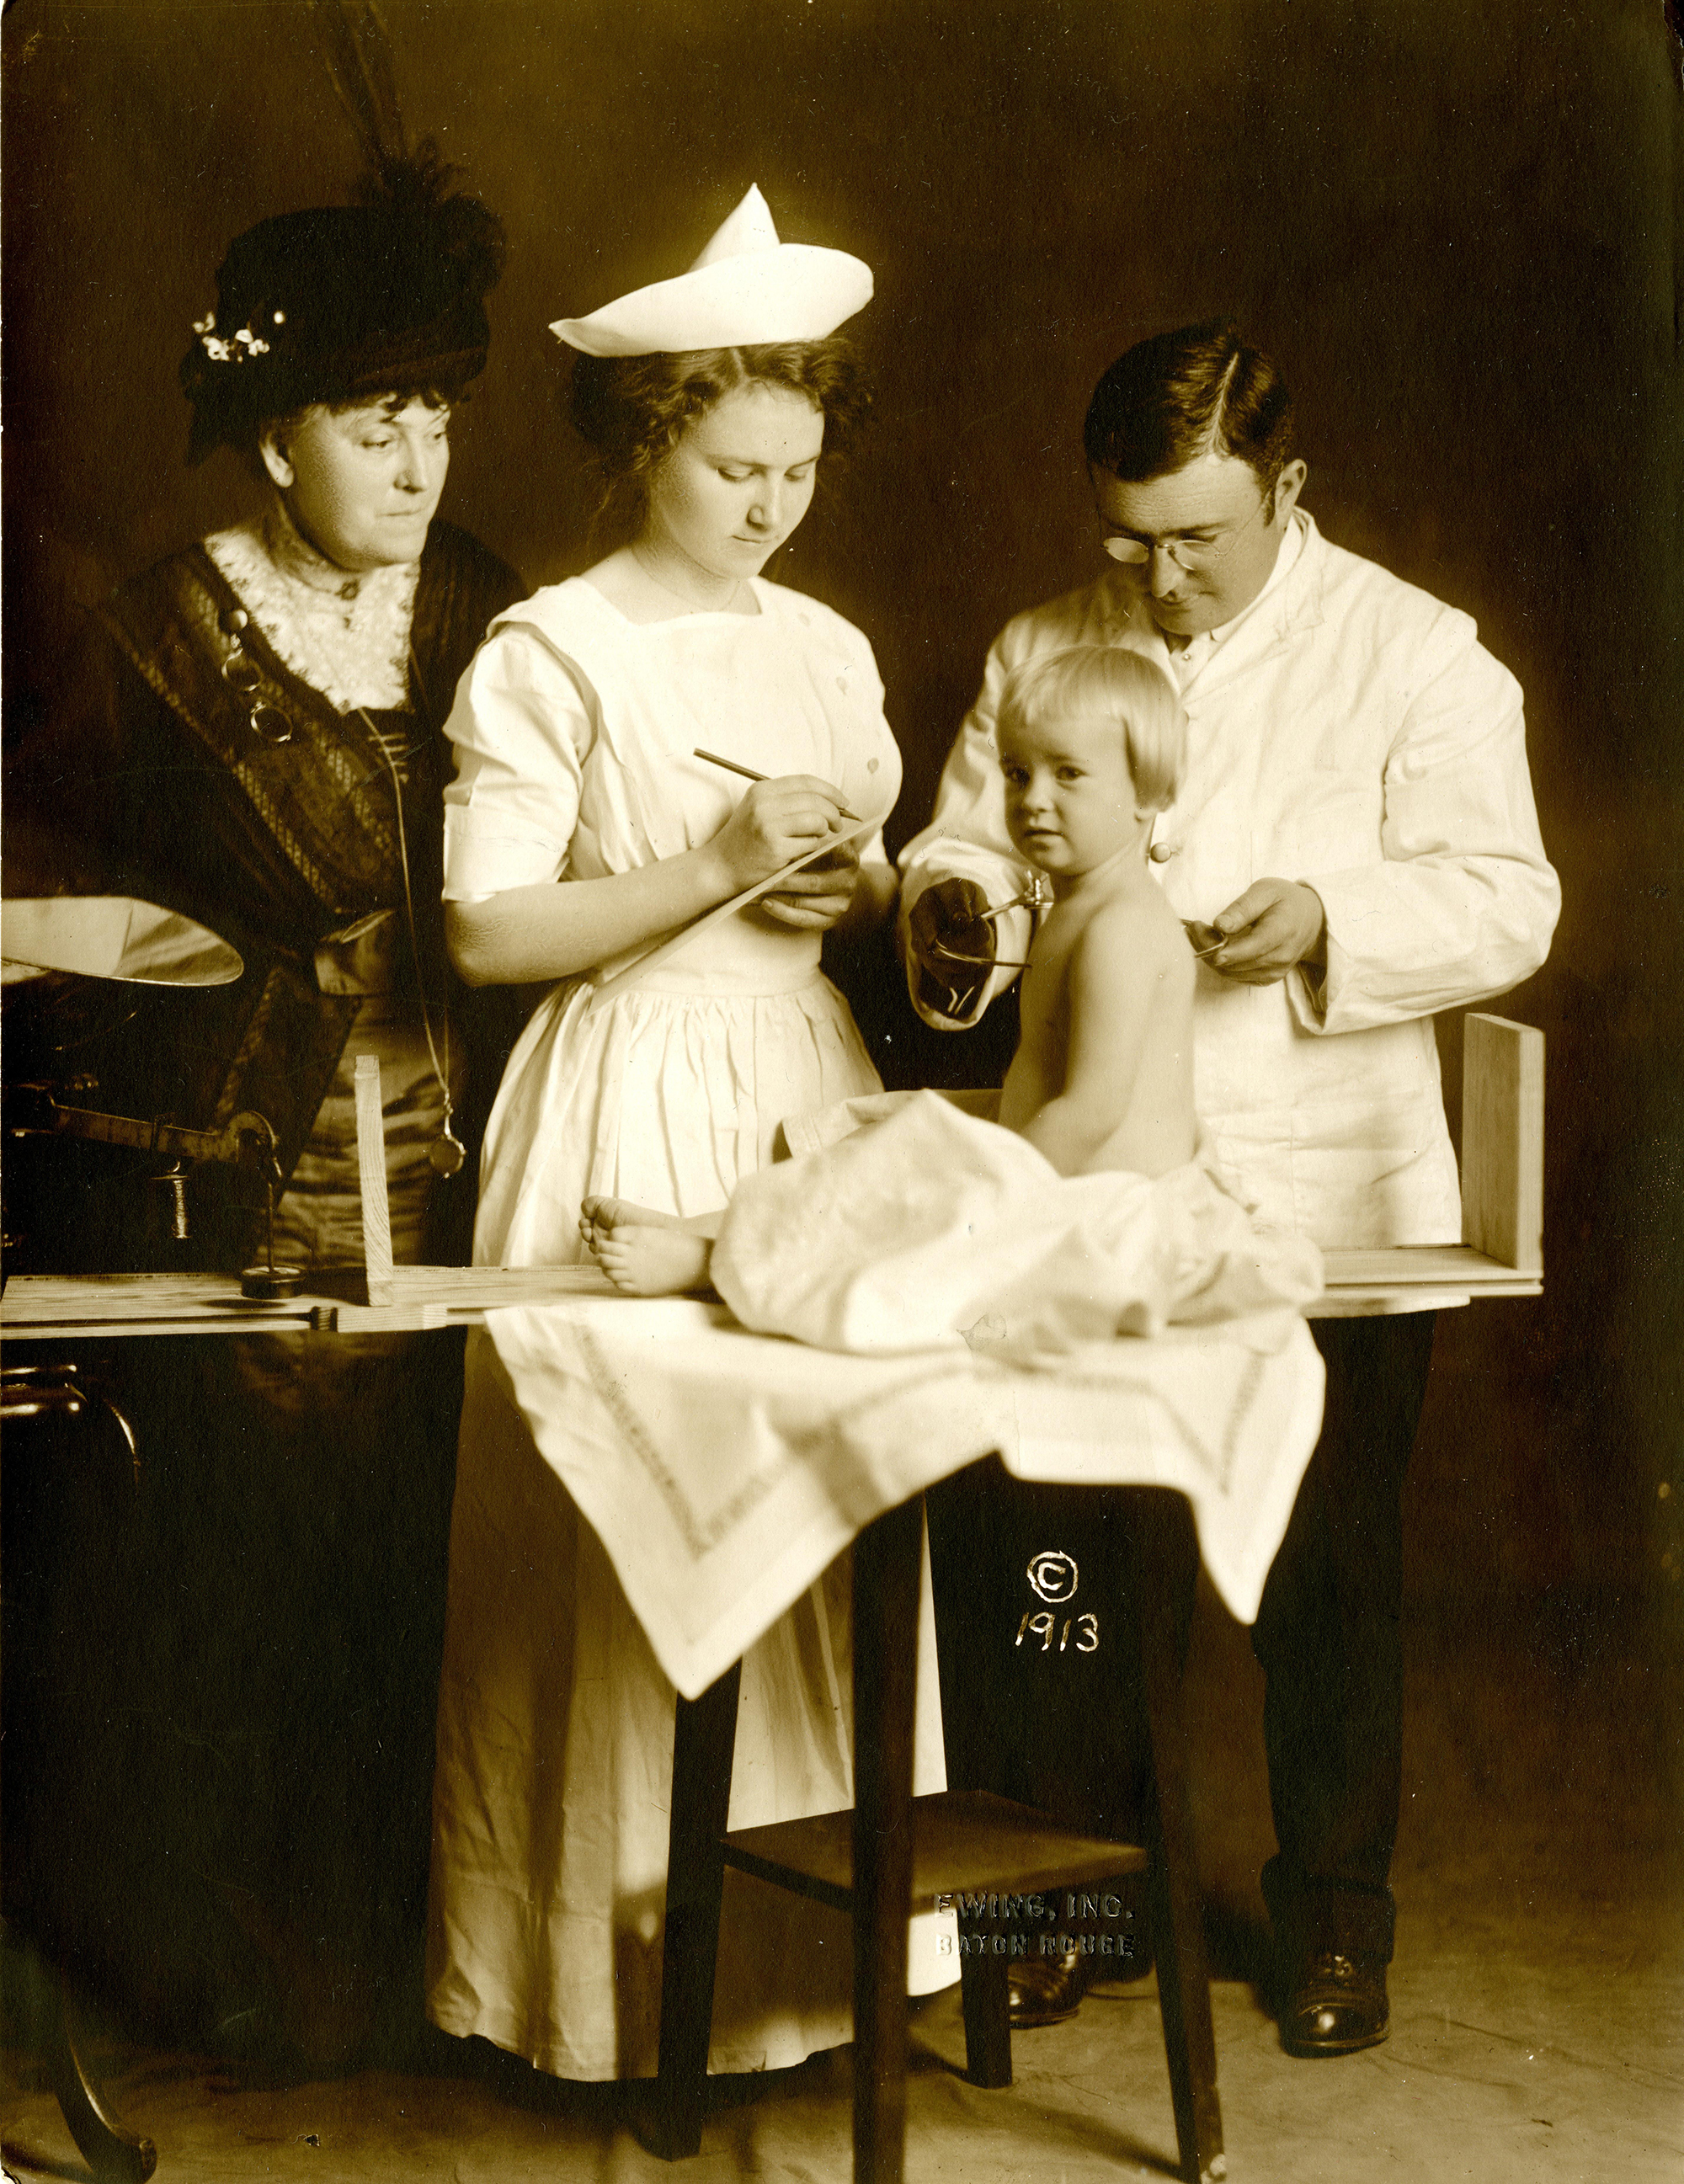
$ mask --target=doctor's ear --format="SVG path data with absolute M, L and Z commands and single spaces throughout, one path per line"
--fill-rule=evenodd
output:
M 1274 521 L 1282 522 L 1296 503 L 1308 478 L 1308 466 L 1302 460 L 1296 458 L 1283 466 L 1272 488 L 1274 504 Z
M 259 437 L 258 452 L 265 471 L 277 488 L 284 492 L 294 483 L 295 469 L 288 454 L 284 426 L 278 424 L 263 430 Z

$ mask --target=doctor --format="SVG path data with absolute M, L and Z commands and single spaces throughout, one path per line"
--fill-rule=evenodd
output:
M 1308 469 L 1294 452 L 1290 398 L 1275 366 L 1226 323 L 1163 333 L 1129 349 L 1101 378 L 1085 420 L 1085 444 L 1109 571 L 1006 625 L 942 777 L 933 822 L 903 855 L 903 943 L 913 1002 L 928 1022 L 951 1029 L 975 1022 L 1027 953 L 1030 910 L 980 916 L 1023 894 L 1028 874 L 1009 845 L 994 737 L 995 704 L 1006 673 L 1032 654 L 1080 644 L 1137 649 L 1174 677 L 1190 719 L 1190 761 L 1178 798 L 1158 819 L 1149 855 L 1202 956 L 1195 1012 L 1196 1103 L 1217 1166 L 1262 1219 L 1336 1248 L 1458 1241 L 1458 1180 L 1443 1109 L 1431 1017 L 1512 988 L 1542 962 L 1560 905 L 1539 834 L 1525 750 L 1521 689 L 1479 643 L 1472 619 L 1326 540 L 1299 504 Z M 1343 2054 L 1385 2038 L 1394 1914 L 1388 1879 L 1401 1788 L 1401 1498 L 1431 1353 L 1431 1312 L 1315 1321 L 1329 1378 L 1325 1424 L 1260 1610 L 1253 1644 L 1268 1676 L 1264 1725 L 1278 1850 L 1262 1876 L 1277 1942 L 1283 2044 L 1297 2055 Z M 1073 1996 L 1019 1996 L 1021 2022 L 1063 2013 Z

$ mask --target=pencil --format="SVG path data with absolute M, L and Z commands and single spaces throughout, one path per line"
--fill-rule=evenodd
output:
M 698 747 L 692 754 L 696 757 L 755 782 L 765 781 L 771 777 L 729 759 Z M 862 823 L 858 815 L 844 805 L 838 805 L 842 816 L 857 824 Z

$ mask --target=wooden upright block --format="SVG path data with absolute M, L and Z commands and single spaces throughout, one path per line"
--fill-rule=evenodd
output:
M 381 1074 L 378 1059 L 371 1054 L 355 1056 L 354 1083 L 358 1152 L 366 1273 L 371 1306 L 382 1306 L 393 1302 L 393 1260 L 386 1170 Z
M 1469 1012 L 1464 1025 L 1462 1134 L 1463 1241 L 1491 1258 L 1526 1273 L 1542 1269 L 1544 1038 L 1541 1031 L 1489 1015 Z

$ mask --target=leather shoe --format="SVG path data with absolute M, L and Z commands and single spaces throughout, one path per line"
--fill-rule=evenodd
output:
M 1074 2014 L 1091 1979 L 1096 1959 L 1074 1947 L 1057 1955 L 1012 1960 L 1008 1972 L 1007 1986 L 1010 2026 L 1014 2031 L 1061 2022 Z
M 1290 2054 L 1308 2058 L 1341 2055 L 1377 2045 L 1389 2036 L 1389 2011 L 1384 1960 L 1373 1955 L 1327 1951 L 1307 1956 L 1299 1964 L 1279 2022 L 1283 2046 Z

